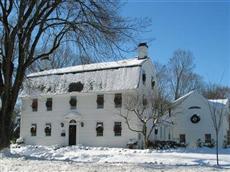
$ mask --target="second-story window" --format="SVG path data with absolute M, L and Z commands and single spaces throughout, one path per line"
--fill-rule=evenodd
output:
M 99 109 L 100 108 L 104 108 L 104 95 L 97 95 L 97 108 Z
M 142 80 L 144 86 L 146 82 L 146 74 L 144 70 L 142 73 Z
M 37 99 L 33 99 L 32 102 L 32 106 L 31 104 L 32 107 L 32 111 L 35 112 L 37 111 L 38 107 L 38 100 Z
M 97 122 L 96 127 L 96 135 L 99 136 L 103 136 L 103 132 L 104 128 L 103 126 L 103 122 Z
M 51 123 L 46 123 L 46 126 L 44 132 L 45 130 L 45 135 L 47 136 L 51 136 Z
M 148 103 L 147 99 L 143 94 L 143 97 L 142 102 L 144 107 L 146 107 Z
M 120 93 L 117 94 L 116 93 L 114 98 L 115 108 L 121 108 L 122 106 L 122 94 Z
M 153 90 L 155 86 L 155 81 L 153 77 L 151 79 L 151 86 Z
M 69 103 L 70 103 L 70 108 L 72 109 L 76 109 L 77 105 L 77 101 L 76 96 L 71 96 Z
M 52 98 L 47 98 L 46 105 L 47 111 L 52 111 Z

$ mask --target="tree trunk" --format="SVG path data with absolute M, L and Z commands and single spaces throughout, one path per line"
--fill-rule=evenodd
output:
M 144 149 L 147 149 L 148 147 L 148 140 L 146 134 L 144 136 Z
M 147 149 L 148 148 L 148 144 L 147 131 L 147 127 L 145 123 L 143 127 L 144 143 L 144 149 Z
M 9 146 L 10 142 L 10 140 L 11 134 L 13 130 L 12 129 L 12 124 L 11 119 L 15 103 L 13 103 L 15 102 L 10 100 L 12 100 L 12 96 L 11 98 L 9 93 L 7 96 L 7 93 L 3 93 L 2 97 L 1 95 L 2 101 L 2 109 L 0 111 L 0 149 L 4 148 L 5 147 Z
M 0 150 L 5 147 L 9 146 L 10 142 L 10 138 L 12 129 L 11 126 L 12 126 L 11 121 L 11 114 L 13 113 L 8 110 L 4 112 L 3 111 L 2 109 L 0 112 L 0 124 L 1 122 L 0 127 Z
M 218 151 L 219 147 L 218 138 L 218 133 L 216 133 L 216 156 L 217 166 L 219 166 L 219 149 Z

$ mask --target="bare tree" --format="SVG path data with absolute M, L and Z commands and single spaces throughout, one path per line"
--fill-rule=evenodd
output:
M 70 43 L 78 49 L 79 55 L 87 55 L 94 58 L 105 57 L 112 57 L 122 50 L 121 45 L 128 41 L 133 41 L 133 33 L 138 33 L 140 28 L 145 28 L 146 24 L 123 18 L 119 14 L 120 3 L 116 1 L 74 0 L 76 1 L 46 0 L 0 0 L 0 8 L 1 54 L 2 60 L 0 66 L 1 75 L 0 76 L 0 92 L 2 103 L 2 107 L 0 110 L 0 148 L 9 145 L 10 135 L 10 122 L 14 107 L 27 69 L 35 62 L 41 59 L 47 58 L 55 52 L 60 47 L 64 44 Z
M 159 95 L 157 96 L 163 98 L 166 100 L 168 100 L 170 97 L 170 92 L 169 88 L 168 77 L 167 66 L 162 64 L 158 62 L 154 62 L 156 71 L 157 85 L 157 91 Z
M 38 72 L 44 70 L 50 69 L 54 69 L 72 66 L 76 65 L 89 64 L 95 62 L 93 61 L 95 60 L 90 57 L 82 55 L 81 56 L 77 54 L 77 52 L 72 51 L 72 49 L 68 46 L 66 47 L 61 47 L 48 57 L 40 60 L 35 61 L 28 69 L 28 73 L 34 72 Z
M 202 88 L 202 93 L 204 96 L 205 97 L 209 99 L 222 99 L 229 98 L 230 100 L 230 87 L 226 86 L 223 86 L 215 84 L 207 84 L 204 88 L 203 90 Z
M 216 145 L 216 158 L 217 164 L 219 167 L 219 133 L 223 123 L 223 119 L 225 114 L 228 107 L 225 106 L 225 100 L 223 99 L 214 99 L 212 100 L 208 100 L 207 102 L 210 114 L 211 115 L 212 125 L 214 129 L 216 137 L 215 139 Z
M 167 102 L 163 99 L 160 97 L 154 96 L 144 97 L 143 95 L 137 94 L 133 94 L 131 95 L 127 95 L 124 102 L 125 106 L 124 109 L 126 110 L 120 112 L 120 116 L 124 119 L 128 127 L 131 131 L 136 132 L 142 134 L 144 142 L 144 148 L 147 148 L 148 146 L 149 139 L 155 127 L 162 122 L 161 118 L 169 108 L 169 102 Z
M 195 66 L 193 60 L 193 56 L 191 52 L 180 49 L 179 49 L 174 52 L 172 57 L 169 61 L 168 66 L 168 79 L 171 91 L 173 94 L 174 101 L 180 97 L 190 91 L 195 89 L 197 90 L 201 88 L 202 86 L 202 81 L 201 77 L 197 74 L 193 72 Z

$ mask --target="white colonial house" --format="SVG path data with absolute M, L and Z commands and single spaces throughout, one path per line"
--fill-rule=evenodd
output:
M 228 99 L 209 100 L 204 97 L 196 91 L 192 91 L 187 94 L 183 96 L 176 100 L 172 103 L 171 116 L 169 114 L 165 115 L 163 119 L 166 119 L 164 125 L 159 126 L 159 131 L 157 135 L 159 140 L 172 140 L 187 145 L 187 147 L 197 147 L 199 143 L 206 145 L 210 145 L 216 138 L 216 134 L 213 126 L 212 115 L 214 109 L 217 121 L 218 121 L 222 112 L 223 116 L 221 122 L 221 126 L 219 132 L 219 146 L 230 145 L 230 121 L 229 104 Z M 172 122 L 173 124 L 169 123 Z
M 90 146 L 126 147 L 128 142 L 136 140 L 139 147 L 143 146 L 143 140 L 141 135 L 135 132 L 130 131 L 122 117 L 118 114 L 122 111 L 125 111 L 124 106 L 124 95 L 140 93 L 144 97 L 154 92 L 155 88 L 156 79 L 154 66 L 151 60 L 147 55 L 147 50 L 148 46 L 145 42 L 138 45 L 138 57 L 131 59 L 109 62 L 89 64 L 50 70 L 29 74 L 24 84 L 21 96 L 22 104 L 21 120 L 20 137 L 24 140 L 25 144 L 52 145 L 61 145 L 63 146 L 80 144 Z M 136 121 L 135 115 L 131 115 L 132 125 L 139 127 L 141 126 Z

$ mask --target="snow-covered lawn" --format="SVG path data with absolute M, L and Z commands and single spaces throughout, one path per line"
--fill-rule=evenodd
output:
M 58 148 L 60 147 L 30 146 L 15 147 L 13 144 L 10 149 L 6 149 L 0 153 L 0 172 L 11 171 L 36 172 L 40 171 L 45 172 L 66 171 L 70 172 L 75 171 L 87 171 L 96 172 L 107 171 L 111 172 L 126 171 L 138 172 L 143 171 L 230 171 L 230 149 L 220 149 L 220 160 L 221 168 L 217 168 L 215 165 L 215 149 L 202 148 L 198 149 L 187 149 L 165 150 L 136 150 L 117 148 L 89 147 L 80 146 L 66 147 Z

